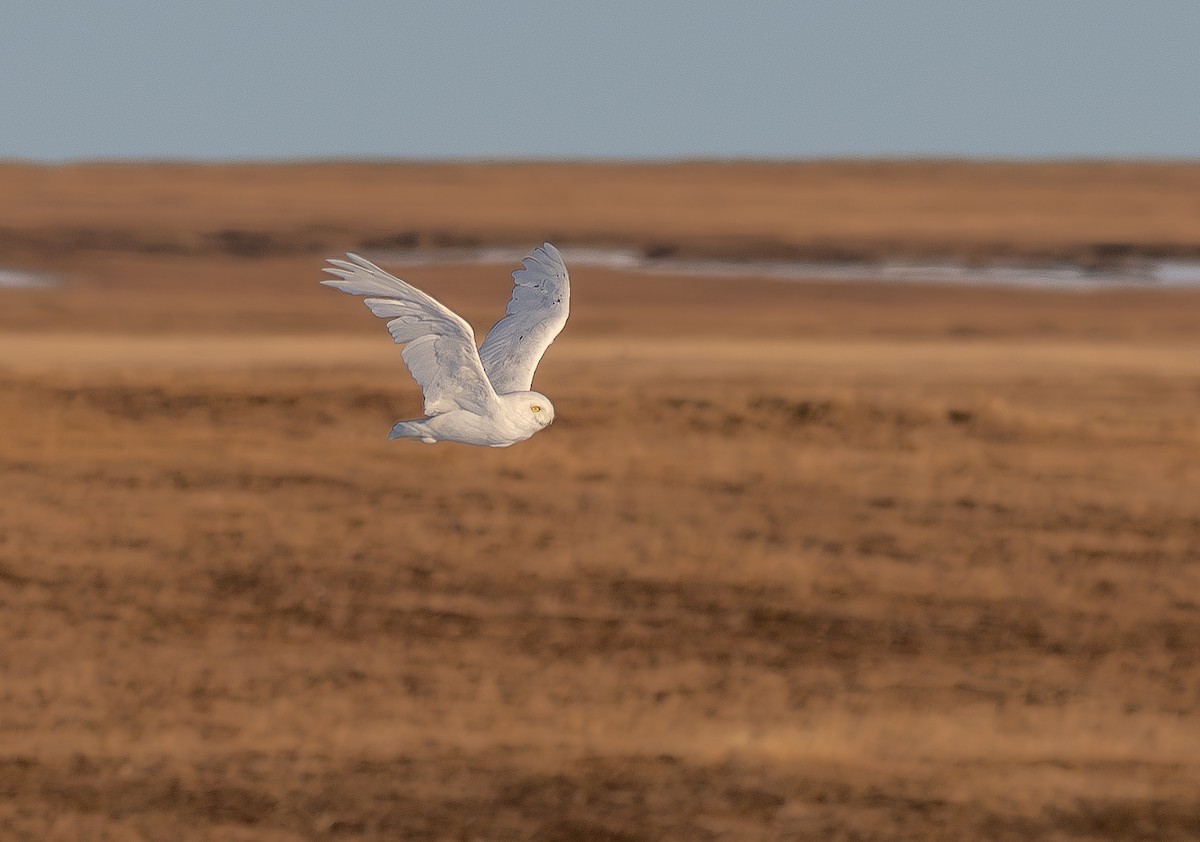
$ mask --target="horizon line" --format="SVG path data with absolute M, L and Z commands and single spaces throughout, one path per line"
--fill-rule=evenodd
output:
M 0 166 L 68 167 L 77 166 L 198 166 L 381 165 L 412 166 L 447 165 L 497 166 L 516 165 L 625 165 L 629 166 L 744 165 L 871 164 L 885 163 L 906 164 L 1030 164 L 1115 164 L 1200 165 L 1200 154 L 1194 156 L 1144 155 L 1010 155 L 904 154 L 848 155 L 730 155 L 565 156 L 553 155 L 448 155 L 444 156 L 330 155 L 261 157 L 257 156 L 86 156 L 52 159 L 0 155 Z

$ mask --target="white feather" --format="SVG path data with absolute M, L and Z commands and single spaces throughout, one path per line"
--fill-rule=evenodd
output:
M 553 245 L 545 243 L 523 260 L 524 268 L 513 272 L 514 290 L 506 309 L 506 315 L 487 333 L 479 353 L 486 373 L 497 392 L 502 394 L 531 388 L 535 370 L 546 350 L 566 324 L 569 312 L 569 276 L 561 255 Z
M 425 293 L 358 256 L 348 253 L 349 260 L 330 260 L 325 271 L 337 277 L 321 283 L 347 293 L 366 296 L 365 303 L 375 315 L 389 319 L 388 328 L 395 342 L 403 346 L 403 358 L 424 394 L 426 418 L 396 423 L 390 437 L 416 438 L 430 443 L 443 440 L 502 447 L 525 439 L 554 421 L 554 407 L 544 395 L 529 390 L 534 371 L 544 352 L 566 323 L 569 305 L 569 279 L 559 251 L 547 242 L 524 259 L 524 268 L 513 273 L 515 287 L 504 318 L 491 329 L 481 349 L 476 349 L 473 330 L 465 320 Z

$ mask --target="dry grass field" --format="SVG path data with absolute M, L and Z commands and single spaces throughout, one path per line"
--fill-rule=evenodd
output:
M 651 253 L 837 259 L 888 256 L 1068 260 L 1101 266 L 1139 255 L 1200 258 L 1200 163 L 1060 163 L 864 162 L 623 164 L 619 163 L 395 164 L 302 163 L 278 166 L 85 164 L 49 168 L 0 162 L 0 251 L 52 258 L 73 249 L 190 254 L 225 253 L 242 256 L 322 253 L 332 247 L 384 248 L 539 241 L 637 244 Z
M 940 244 L 935 223 L 952 193 L 979 211 L 947 227 L 944 243 L 1007 243 L 1005 255 L 1107 242 L 1166 243 L 1187 254 L 1197 233 L 1195 188 L 1188 198 L 1158 168 L 1044 165 L 1004 180 L 1012 194 L 989 218 L 995 175 L 987 166 L 932 178 L 926 216 L 895 211 L 894 181 L 935 165 L 845 165 L 854 177 L 821 188 L 842 208 L 838 229 L 803 236 L 805 218 L 760 177 L 762 166 L 704 168 L 687 191 L 763 193 L 756 212 L 711 201 L 682 221 L 636 207 L 584 206 L 548 221 L 523 205 L 512 212 L 495 196 L 517 177 L 500 167 L 0 167 L 0 264 L 55 272 L 64 283 L 50 290 L 0 290 L 0 838 L 17 840 L 1171 840 L 1200 838 L 1200 291 L 1070 292 L 650 277 L 580 267 L 573 272 L 573 315 L 534 385 L 555 402 L 558 420 L 530 441 L 502 450 L 385 441 L 390 424 L 419 413 L 419 396 L 381 324 L 358 301 L 317 286 L 321 258 L 394 231 L 443 232 L 446 240 Z M 464 314 L 480 334 L 508 298 L 507 268 L 407 267 L 404 275 Z M 1024 215 L 1066 199 L 1055 179 L 1118 171 L 1129 185 L 1088 204 L 1091 216 L 1059 236 L 1045 227 L 1020 233 Z M 612 168 L 612 189 L 645 191 L 676 177 L 672 169 Z M 260 249 L 203 248 L 207 231 L 257 231 Z M 332 208 L 368 191 L 361 215 L 318 217 L 314 191 Z M 1155 228 L 1161 207 L 1192 212 L 1190 229 Z M 280 234 L 326 224 L 317 240 L 329 255 Z M 548 181 L 571 181 L 569 167 L 525 168 Z M 128 195 L 99 189 L 114 172 L 130 176 Z M 380 224 L 365 221 L 394 198 L 400 210 Z

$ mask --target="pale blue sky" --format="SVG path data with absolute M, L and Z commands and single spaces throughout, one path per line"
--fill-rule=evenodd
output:
M 380 2 L 124 2 L 0 0 L 0 157 L 54 161 L 85 158 L 536 157 L 610 158 L 902 156 L 1077 157 L 1200 157 L 1200 1 L 1130 2 L 1029 0 L 886 2 Z

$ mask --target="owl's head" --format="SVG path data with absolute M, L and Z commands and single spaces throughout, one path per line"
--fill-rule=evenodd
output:
M 543 427 L 547 426 L 554 421 L 555 411 L 551 402 L 542 394 L 535 392 L 529 392 L 528 405 L 529 411 L 538 424 Z

